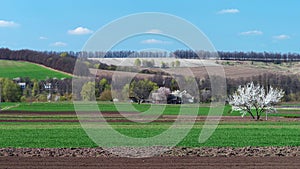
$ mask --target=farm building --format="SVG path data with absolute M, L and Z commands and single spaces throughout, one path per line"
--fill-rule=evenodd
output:
M 13 78 L 13 81 L 17 84 L 19 85 L 22 90 L 25 89 L 27 84 L 26 83 L 25 81 L 24 83 L 20 77 L 16 77 L 18 78 Z
M 182 105 L 184 103 L 194 103 L 194 97 L 185 90 L 181 92 L 182 91 L 177 90 L 175 91 L 174 91 L 170 94 L 173 95 L 176 97 L 179 97 L 181 100 Z

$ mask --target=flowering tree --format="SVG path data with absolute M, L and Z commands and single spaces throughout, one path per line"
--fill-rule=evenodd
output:
M 279 89 L 274 89 L 274 88 L 270 86 L 270 88 L 268 92 L 265 91 L 264 87 L 259 85 L 255 85 L 252 81 L 251 83 L 249 83 L 244 86 L 239 86 L 236 92 L 231 96 L 230 97 L 229 104 L 232 105 L 232 109 L 241 112 L 242 116 L 246 115 L 248 112 L 254 120 L 255 118 L 254 112 L 255 114 L 256 112 L 256 120 L 259 120 L 260 116 L 265 112 L 267 113 L 276 111 L 274 107 L 272 107 L 280 101 L 280 100 L 284 95 L 284 94 L 283 90 Z
M 164 87 L 160 87 L 157 91 L 160 95 L 164 96 L 168 96 L 171 92 L 169 88 Z
M 168 96 L 171 92 L 169 88 L 164 87 L 160 87 L 156 92 L 152 93 L 152 96 L 153 102 L 158 103 L 167 103 L 168 99 L 167 101 Z

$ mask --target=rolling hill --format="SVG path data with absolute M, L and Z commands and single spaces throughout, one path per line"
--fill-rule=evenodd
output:
M 72 77 L 72 76 L 63 72 L 61 72 L 45 67 L 35 64 L 27 62 L 20 61 L 0 60 L 0 77 L 7 78 L 26 77 L 28 77 L 32 79 L 43 80 L 47 78 L 53 78 L 55 77 L 60 79 L 61 78 L 68 78 Z
M 239 61 L 217 60 L 211 60 L 189 59 L 183 59 L 161 58 L 143 58 L 139 60 L 153 60 L 155 68 L 151 68 L 151 70 L 156 71 L 162 71 L 171 74 L 175 75 L 190 76 L 192 75 L 196 77 L 202 78 L 208 75 L 207 70 L 205 69 L 210 69 L 210 72 L 212 75 L 217 74 L 220 69 L 221 68 L 213 70 L 215 65 L 221 66 L 224 70 L 226 77 L 233 79 L 246 78 L 262 75 L 268 73 L 281 75 L 285 75 L 298 76 L 300 73 L 300 62 L 286 63 L 279 64 L 250 61 Z M 137 58 L 89 58 L 90 60 L 99 61 L 106 64 L 110 65 L 123 66 L 134 66 L 134 62 Z M 90 69 L 90 72 L 99 76 L 112 76 L 114 73 L 123 76 L 127 75 L 130 76 L 149 77 L 153 77 L 155 74 L 147 74 L 139 73 L 137 76 L 136 73 L 120 71 L 102 70 Z M 170 66 L 172 61 L 176 61 L 176 60 L 180 61 L 180 66 L 175 69 L 173 68 L 159 68 L 162 61 Z

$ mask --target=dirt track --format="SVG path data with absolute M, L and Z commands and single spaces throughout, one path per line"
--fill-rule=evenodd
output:
M 250 168 L 268 168 L 272 169 L 277 168 L 294 169 L 299 168 L 300 164 L 300 157 L 266 157 L 262 158 L 252 157 L 236 157 L 232 158 L 220 157 L 216 158 L 202 157 L 163 157 L 141 158 L 78 158 L 74 157 L 43 158 L 33 157 L 29 158 L 23 157 L 0 157 L 0 168 L 23 169 L 41 168 L 45 169 L 62 168 L 66 169 L 70 168 L 75 169 L 89 168 L 93 169 L 100 168 L 134 168 L 138 169 L 143 168 L 189 168 L 203 168 L 207 169 L 216 168 L 232 168 L 236 169 L 241 168 L 245 169 Z

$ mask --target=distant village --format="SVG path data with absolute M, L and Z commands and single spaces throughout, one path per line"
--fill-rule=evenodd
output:
M 39 82 L 35 81 L 35 82 L 25 78 L 16 77 L 18 78 L 13 78 L 13 82 L 17 84 L 24 96 L 30 96 L 32 102 L 32 96 L 42 94 L 47 97 L 42 100 L 36 100 L 39 101 L 46 101 L 51 102 L 66 101 L 66 99 L 61 99 L 67 95 L 71 95 L 72 89 L 71 79 L 58 79 L 56 78 L 39 81 Z M 139 99 L 133 96 L 128 96 L 127 101 L 139 103 L 167 104 L 180 104 L 195 103 L 195 97 L 193 96 L 185 90 L 182 91 L 178 90 L 171 91 L 168 87 L 161 87 L 156 90 L 152 91 L 147 98 L 143 99 Z M 112 101 L 116 102 L 121 101 L 119 98 L 113 98 L 103 101 Z

